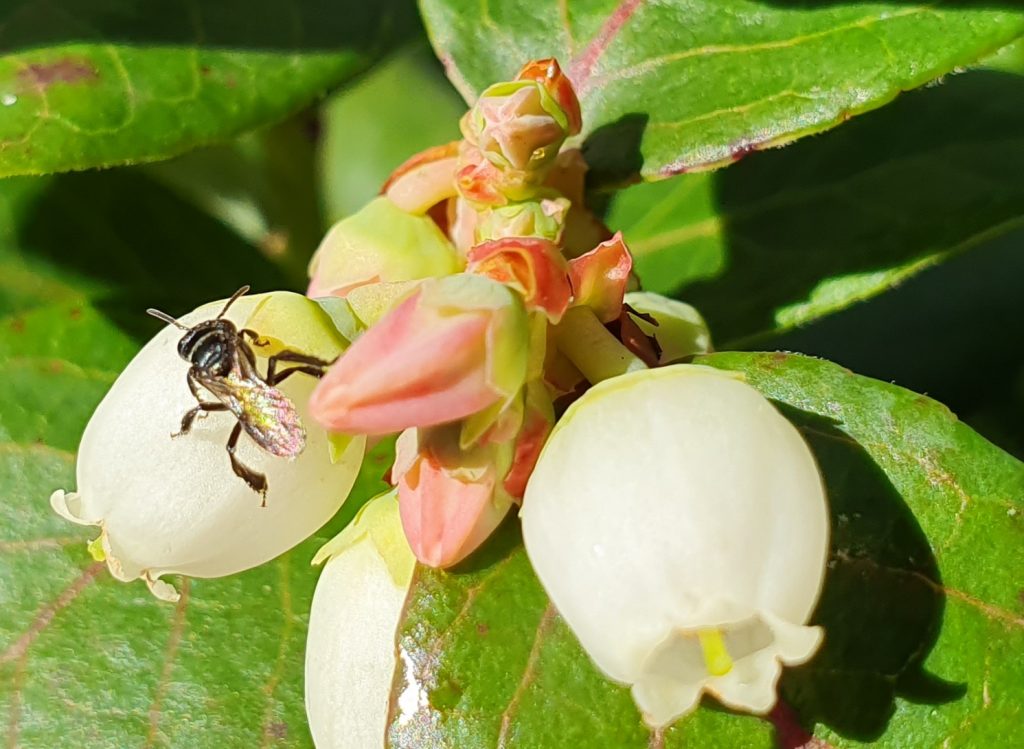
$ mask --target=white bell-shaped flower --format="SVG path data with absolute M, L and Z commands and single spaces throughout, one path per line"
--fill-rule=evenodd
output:
M 820 593 L 828 549 L 829 517 L 823 486 L 813 456 L 798 432 L 762 395 L 736 375 L 697 365 L 677 365 L 623 375 L 596 385 L 568 409 L 548 440 L 526 490 L 522 513 L 526 549 L 540 579 L 556 607 L 599 668 L 611 679 L 630 685 L 634 699 L 651 727 L 664 726 L 695 708 L 705 690 L 728 706 L 758 714 L 773 708 L 781 666 L 808 661 L 820 645 L 822 629 L 806 625 Z
M 327 561 L 313 597 L 306 648 L 305 691 L 307 712 L 311 734 L 318 749 L 343 749 L 385 746 L 394 675 L 399 665 L 395 642 L 416 561 L 403 530 L 394 491 L 369 502 L 349 527 L 322 549 L 313 562 Z M 413 711 L 426 695 L 416 682 L 412 669 L 405 669 L 407 683 L 397 700 L 398 715 Z
M 75 523 L 99 526 L 102 534 L 90 548 L 98 558 L 105 558 L 113 576 L 124 581 L 143 578 L 158 597 L 174 601 L 177 592 L 159 576 L 175 572 L 197 577 L 217 577 L 245 570 L 272 559 L 309 537 L 335 514 L 349 493 L 361 465 L 366 438 L 331 438 L 308 417 L 306 404 L 317 380 L 305 374 L 295 374 L 276 386 L 293 403 L 305 432 L 305 448 L 293 459 L 272 455 L 243 433 L 236 449 L 241 464 L 267 477 L 266 501 L 233 472 L 225 446 L 237 420 L 230 412 L 211 412 L 196 419 L 189 433 L 178 436 L 184 414 L 197 404 L 185 378 L 190 364 L 180 357 L 176 347 L 185 332 L 169 324 L 145 345 L 119 377 L 95 411 L 82 437 L 77 460 L 77 492 L 55 491 L 50 501 L 56 511 Z M 297 294 L 278 292 L 237 299 L 224 316 L 239 328 L 248 327 L 265 337 L 264 346 L 253 346 L 259 373 L 266 372 L 266 356 L 286 348 L 331 360 L 347 345 L 319 305 Z M 225 302 L 214 302 L 179 319 L 185 327 L 217 316 Z M 215 402 L 215 396 L 200 390 L 206 401 Z

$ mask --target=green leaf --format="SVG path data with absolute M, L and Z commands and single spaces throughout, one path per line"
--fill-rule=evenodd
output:
M 747 343 L 751 336 L 801 325 L 886 290 L 918 272 L 1024 224 L 1024 185 L 1018 177 L 1024 167 L 1024 78 L 994 71 L 973 71 L 938 86 L 908 94 L 881 111 L 869 114 L 828 135 L 755 157 L 715 174 L 696 174 L 630 188 L 618 194 L 608 221 L 627 236 L 644 287 L 681 296 L 704 313 L 718 342 Z
M 914 6 L 903 3 L 789 3 L 743 0 L 671 0 L 656 3 L 639 0 L 580 0 L 536 3 L 529 0 L 420 0 L 431 39 L 454 84 L 469 101 L 490 83 L 512 77 L 523 63 L 533 58 L 558 57 L 575 83 L 582 101 L 588 160 L 602 177 L 622 179 L 638 171 L 647 180 L 726 164 L 752 151 L 778 145 L 835 126 L 852 116 L 888 103 L 902 90 L 913 88 L 992 52 L 1024 33 L 1024 12 L 984 7 L 982 3 L 942 2 Z
M 1024 40 L 1017 40 L 1017 41 L 1001 49 L 991 56 L 985 59 L 982 64 L 986 67 L 996 70 L 1001 70 L 1012 73 L 1019 74 L 1024 74 Z
M 93 301 L 127 330 L 149 336 L 160 326 L 143 314 L 147 306 L 163 306 L 171 314 L 180 314 L 210 300 L 227 296 L 247 282 L 258 292 L 287 287 L 284 277 L 274 264 L 236 234 L 135 169 L 0 180 L 0 294 L 0 315 L 9 315 L 51 303 Z
M 403 38 L 414 23 L 411 4 L 401 0 L 372 3 L 332 3 L 325 0 L 167 4 L 141 4 L 127 0 L 83 0 L 68 7 L 25 1 L 8 4 L 0 16 L 0 176 L 55 172 L 163 159 L 200 145 L 224 140 L 251 128 L 282 119 L 363 70 L 395 40 Z
M 380 478 L 392 458 L 387 447 L 370 456 L 349 503 L 333 523 L 293 551 L 248 573 L 218 580 L 181 581 L 182 600 L 177 606 L 156 601 L 141 583 L 118 583 L 85 553 L 89 532 L 65 522 L 51 511 L 46 498 L 53 489 L 74 486 L 74 454 L 82 429 L 100 398 L 138 346 L 96 308 L 72 304 L 44 306 L 21 316 L 0 319 L 0 368 L 4 385 L 0 393 L 0 573 L 0 730 L 10 746 L 39 747 L 78 746 L 102 749 L 131 747 L 311 747 L 303 706 L 304 635 L 316 572 L 308 566 L 314 552 L 351 517 L 360 501 L 382 489 Z
M 389 727 L 393 747 L 558 747 L 565 746 L 770 748 L 783 736 L 785 746 L 810 745 L 807 730 L 836 749 L 864 745 L 892 748 L 1006 746 L 1019 739 L 1024 665 L 1017 655 L 1024 646 L 1024 576 L 1015 558 L 1024 524 L 1024 466 L 977 435 L 940 404 L 901 388 L 852 374 L 831 363 L 794 355 L 727 353 L 702 358 L 701 363 L 742 372 L 749 382 L 775 401 L 807 438 L 825 475 L 832 513 L 832 548 L 824 592 L 813 619 L 826 627 L 825 647 L 808 665 L 785 673 L 781 689 L 785 702 L 766 721 L 725 711 L 711 701 L 667 731 L 652 735 L 643 727 L 626 689 L 603 680 L 548 602 L 524 554 L 515 521 L 452 574 L 418 568 L 399 635 L 400 660 L 413 672 L 396 676 L 396 691 L 414 684 L 426 691 L 416 714 L 399 713 Z

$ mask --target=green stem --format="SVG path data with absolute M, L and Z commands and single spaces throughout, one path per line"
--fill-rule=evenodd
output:
M 580 371 L 590 382 L 594 383 L 630 372 L 648 368 L 645 364 L 608 331 L 598 319 L 591 308 L 586 306 L 578 306 L 569 309 L 556 329 L 558 348 Z

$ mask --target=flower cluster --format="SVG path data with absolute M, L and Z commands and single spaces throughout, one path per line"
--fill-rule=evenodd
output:
M 120 579 L 144 578 L 161 597 L 175 596 L 161 574 L 224 575 L 260 563 L 308 537 L 338 509 L 353 484 L 368 439 L 398 435 L 388 494 L 370 502 L 354 523 L 317 556 L 327 564 L 314 601 L 307 667 L 307 705 L 315 738 L 320 746 L 381 744 L 395 659 L 393 637 L 416 562 L 445 569 L 467 558 L 520 505 L 527 553 L 553 602 L 595 662 L 610 678 L 629 685 L 648 723 L 663 726 L 693 708 L 705 690 L 734 707 L 764 713 L 773 705 L 780 664 L 803 662 L 819 647 L 821 630 L 806 626 L 821 586 L 828 525 L 824 494 L 813 459 L 795 429 L 758 392 L 730 374 L 682 362 L 711 348 L 707 327 L 692 306 L 636 289 L 625 238 L 609 231 L 584 203 L 585 162 L 571 140 L 582 131 L 581 110 L 572 86 L 553 59 L 527 64 L 515 79 L 488 87 L 461 121 L 462 140 L 422 152 L 399 167 L 370 204 L 332 227 L 311 260 L 307 298 L 282 292 L 204 307 L 165 329 L 142 350 L 102 403 L 83 437 L 76 494 L 54 493 L 53 506 L 68 518 L 102 528 L 93 549 Z M 272 456 L 263 441 L 274 430 L 275 413 L 303 421 L 302 455 Z M 239 338 L 205 344 L 198 323 L 214 316 L 230 321 Z M 254 471 L 268 487 L 265 508 L 253 501 Z M 226 439 L 233 473 L 224 471 Z
M 418 560 L 434 567 L 452 566 L 480 545 L 523 496 L 529 475 L 555 419 L 555 402 L 587 383 L 586 370 L 607 365 L 607 355 L 596 356 L 584 339 L 587 331 L 636 367 L 644 364 L 604 326 L 614 324 L 618 331 L 638 331 L 637 316 L 622 304 L 631 275 L 631 257 L 620 235 L 612 236 L 582 203 L 585 166 L 578 150 L 562 148 L 567 138 L 580 131 L 580 109 L 571 85 L 552 59 L 528 64 L 515 80 L 490 86 L 461 121 L 463 140 L 418 154 L 395 171 L 377 200 L 332 228 L 312 260 L 309 294 L 342 296 L 366 329 L 321 381 L 310 401 L 311 416 L 331 431 L 370 435 L 401 433 L 392 474 L 405 533 Z M 656 347 L 644 332 L 634 336 L 647 352 Z

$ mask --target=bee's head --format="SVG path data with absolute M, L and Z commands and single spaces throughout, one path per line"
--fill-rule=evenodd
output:
M 180 340 L 177 347 L 179 355 L 184 359 L 199 368 L 217 376 L 226 375 L 231 369 L 237 346 L 238 331 L 235 325 L 229 320 L 219 318 L 201 322 L 189 329 Z
M 192 327 L 187 327 L 170 315 L 155 309 L 147 310 L 148 314 L 186 331 L 177 346 L 179 356 L 199 368 L 215 376 L 225 376 L 231 369 L 238 347 L 238 330 L 230 320 L 224 319 L 224 315 L 235 301 L 249 291 L 249 286 L 243 286 L 232 295 L 216 318 L 201 322 Z

